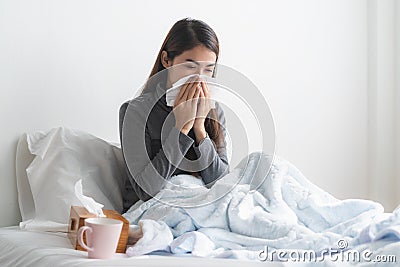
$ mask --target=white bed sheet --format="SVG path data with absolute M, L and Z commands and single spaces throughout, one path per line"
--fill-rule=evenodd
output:
M 285 266 L 293 266 L 294 262 L 273 262 L 267 261 L 263 262 L 238 260 L 234 259 L 206 258 L 194 257 L 189 254 L 186 256 L 180 256 L 164 254 L 157 254 L 132 257 L 128 257 L 124 254 L 118 253 L 111 259 L 105 260 L 87 259 L 87 252 L 74 250 L 68 238 L 66 233 L 58 232 L 40 232 L 20 230 L 18 226 L 0 228 L 0 267 L 19 267 L 68 266 L 68 267 L 81 266 L 178 266 L 193 267 L 191 266 L 211 267 L 215 266 L 222 267 L 226 266 L 231 267 L 243 267 L 262 266 L 266 267 Z M 332 262 L 328 261 L 320 262 L 316 264 L 311 262 L 305 263 L 298 263 L 294 266 L 398 266 L 400 263 L 400 241 L 381 240 L 369 244 L 359 245 L 356 249 L 361 252 L 367 250 L 372 252 L 371 259 L 375 259 L 376 255 L 396 255 L 396 262 L 391 263 L 387 262 Z
M 68 238 L 66 233 L 58 232 L 40 232 L 20 230 L 18 226 L 0 228 L 0 267 L 24 267 L 63 266 L 73 267 L 74 266 L 175 266 L 202 266 L 200 267 L 225 266 L 233 267 L 240 266 L 244 267 L 261 266 L 284 266 L 284 263 L 274 262 L 255 262 L 231 259 L 203 258 L 188 256 L 179 257 L 170 255 L 147 255 L 135 257 L 128 257 L 124 254 L 118 253 L 111 259 L 104 260 L 88 259 L 87 252 L 74 250 Z

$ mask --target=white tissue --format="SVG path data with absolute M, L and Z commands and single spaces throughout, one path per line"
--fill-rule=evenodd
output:
M 104 205 L 96 202 L 93 198 L 83 195 L 83 192 L 82 181 L 80 178 L 75 184 L 75 193 L 76 197 L 80 200 L 81 204 L 91 213 L 96 215 L 98 217 L 106 217 L 103 212 L 102 207 L 103 209 Z
M 223 90 L 215 78 L 204 75 L 192 74 L 193 75 L 186 76 L 180 79 L 172 85 L 172 87 L 166 91 L 166 98 L 167 106 L 173 106 L 176 98 L 178 95 L 180 91 L 180 87 L 191 77 L 196 75 L 200 77 L 200 79 L 207 82 L 208 87 L 210 95 L 210 104 L 211 108 L 215 108 L 215 100 L 221 99 L 220 94 L 221 96 L 220 91 Z

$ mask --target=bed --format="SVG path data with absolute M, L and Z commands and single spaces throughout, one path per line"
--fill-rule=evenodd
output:
M 76 205 L 80 204 L 73 191 L 75 182 L 80 180 L 84 186 L 84 194 L 92 197 L 104 205 L 104 208 L 117 210 L 122 213 L 125 204 L 122 195 L 126 189 L 122 154 L 118 144 L 113 144 L 81 131 L 60 127 L 44 132 L 38 132 L 22 135 L 17 146 L 16 161 L 16 174 L 18 193 L 18 198 L 22 219 L 20 225 L 0 228 L 0 265 L 5 267 L 11 266 L 146 266 L 284 266 L 294 263 L 287 259 L 281 259 L 276 261 L 256 259 L 237 259 L 202 257 L 188 253 L 174 254 L 163 251 L 153 251 L 144 255 L 129 257 L 125 254 L 118 253 L 110 260 L 95 260 L 87 258 L 87 252 L 74 250 L 67 236 L 68 218 L 70 205 Z M 400 259 L 400 236 L 395 235 L 400 232 L 400 222 L 396 221 L 386 233 L 386 238 L 381 238 L 355 246 L 349 253 L 356 250 L 360 253 L 370 253 L 368 258 L 362 258 L 356 261 L 343 261 L 333 258 L 326 258 L 317 264 L 323 266 L 341 265 L 362 266 L 396 266 L 396 262 Z M 309 266 L 314 266 L 316 262 L 306 261 L 300 265 Z M 380 221 L 387 219 L 392 214 L 381 214 Z
M 59 232 L 42 232 L 21 230 L 18 226 L 0 228 L 0 263 L 2 267 L 66 266 L 70 267 L 77 266 L 189 266 L 227 266 L 231 267 L 242 266 L 287 266 L 291 264 L 283 262 L 265 262 L 247 261 L 232 259 L 204 258 L 189 256 L 175 256 L 153 253 L 153 255 L 146 255 L 134 257 L 128 257 L 124 254 L 118 253 L 111 260 L 99 260 L 87 259 L 87 252 L 74 250 L 65 233 Z M 359 251 L 374 251 L 374 257 L 370 258 L 375 261 L 375 257 L 381 256 L 380 262 L 367 262 L 359 263 L 355 262 L 349 263 L 349 266 L 398 266 L 398 262 L 388 262 L 394 260 L 393 255 L 400 259 L 400 242 L 380 241 L 371 244 L 357 247 Z M 346 262 L 333 262 L 328 260 L 318 264 L 322 266 L 347 266 Z M 392 254 L 392 258 L 388 257 Z

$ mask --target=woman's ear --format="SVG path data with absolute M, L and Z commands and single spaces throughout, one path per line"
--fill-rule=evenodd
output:
M 161 58 L 161 64 L 166 68 L 170 67 L 171 65 L 172 67 L 172 63 L 171 61 L 168 57 L 168 55 L 166 51 L 162 51 Z

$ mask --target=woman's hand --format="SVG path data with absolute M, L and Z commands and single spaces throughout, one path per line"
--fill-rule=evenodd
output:
M 193 126 L 194 130 L 198 132 L 203 131 L 205 132 L 205 127 L 204 123 L 207 116 L 211 109 L 210 96 L 209 90 L 206 82 L 205 81 L 201 81 L 201 87 L 202 89 L 199 96 L 196 118 Z
M 173 109 L 174 114 L 176 123 L 175 122 L 175 127 L 185 134 L 187 134 L 193 126 L 195 120 L 197 109 L 198 98 L 202 90 L 201 91 L 200 79 L 197 77 L 191 77 L 181 88 L 179 93 L 175 101 Z

